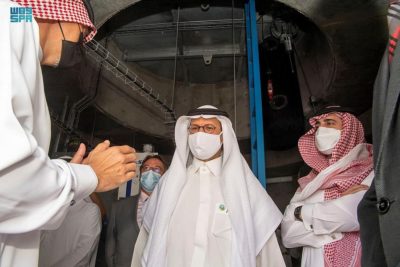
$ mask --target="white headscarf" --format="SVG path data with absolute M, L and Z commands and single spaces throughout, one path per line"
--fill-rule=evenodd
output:
M 176 150 L 170 167 L 157 186 L 148 202 L 144 216 L 143 225 L 148 232 L 149 236 L 142 258 L 142 267 L 166 267 L 167 234 L 170 221 L 180 195 L 187 179 L 187 166 L 189 157 L 188 134 L 188 129 L 191 119 L 200 117 L 207 118 L 215 117 L 221 122 L 223 134 L 223 159 L 221 176 L 221 185 L 223 197 L 230 210 L 230 217 L 233 231 L 232 246 L 232 267 L 256 267 L 256 257 L 281 222 L 282 214 L 252 172 L 240 152 L 237 140 L 230 121 L 227 117 L 206 114 L 195 116 L 181 116 L 176 123 L 175 132 Z M 216 109 L 215 107 L 207 105 L 199 108 Z

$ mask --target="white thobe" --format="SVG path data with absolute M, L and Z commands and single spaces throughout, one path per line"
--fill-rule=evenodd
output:
M 92 193 L 97 185 L 97 177 L 89 166 L 69 164 L 62 160 L 50 160 L 47 155 L 50 139 L 50 120 L 46 102 L 40 65 L 41 51 L 39 40 L 39 30 L 36 22 L 30 22 L 10 23 L 10 7 L 19 5 L 6 1 L 0 1 L 0 55 L 2 67 L 0 74 L 0 184 L 0 266 L 37 266 L 39 255 L 40 229 L 54 229 L 61 223 L 69 207 L 72 200 L 78 201 Z
M 220 182 L 221 166 L 222 162 L 221 157 L 211 161 L 205 162 L 194 159 L 192 164 L 187 171 L 188 178 L 171 219 L 169 226 L 167 242 L 167 267 L 179 266 L 198 267 L 226 267 L 231 266 L 232 227 L 229 215 L 229 209 L 226 205 L 223 198 Z M 281 267 L 286 266 L 284 262 L 275 233 L 268 240 L 256 258 L 257 267 Z M 142 226 L 136 242 L 131 267 L 141 267 L 141 257 L 148 238 L 148 233 Z
M 194 159 L 193 163 L 188 169 L 187 174 L 188 178 L 171 219 L 168 232 L 167 255 L 167 266 L 179 266 L 204 267 L 202 266 L 219 267 L 230 266 L 231 243 L 232 227 L 229 215 L 229 209 L 224 202 L 220 185 L 222 158 L 220 157 L 211 161 L 205 162 Z
M 60 227 L 56 230 L 42 231 L 40 249 L 39 266 L 44 267 L 48 267 L 52 266 L 57 267 L 94 267 L 96 262 L 96 258 L 101 229 L 101 215 L 99 207 L 91 201 L 89 197 L 80 201 L 71 207 Z
M 361 191 L 332 200 L 328 200 L 324 201 L 324 190 L 319 190 L 302 202 L 295 202 L 290 204 L 286 209 L 282 225 L 283 229 L 282 234 L 283 243 L 287 248 L 299 247 L 303 247 L 301 267 L 319 267 L 324 266 L 324 245 L 339 240 L 343 237 L 343 233 L 348 232 L 359 231 L 359 225 L 357 217 L 357 207 L 362 198 L 366 190 Z M 299 205 L 303 205 L 301 212 L 303 222 L 296 220 L 294 216 L 294 209 Z M 365 178 L 362 184 L 370 186 L 374 175 L 372 171 L 371 174 Z

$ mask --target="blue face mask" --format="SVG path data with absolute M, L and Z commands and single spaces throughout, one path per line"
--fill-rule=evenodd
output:
M 155 172 L 151 170 L 144 172 L 141 175 L 140 182 L 143 189 L 147 192 L 152 192 L 159 181 L 161 174 Z

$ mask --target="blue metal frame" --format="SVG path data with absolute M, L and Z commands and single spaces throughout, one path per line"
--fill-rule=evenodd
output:
M 263 186 L 266 187 L 265 155 L 264 146 L 263 118 L 262 105 L 261 85 L 260 78 L 259 55 L 258 50 L 258 34 L 256 17 L 255 0 L 246 0 L 245 4 L 246 26 L 246 40 L 247 48 L 248 70 L 249 95 L 250 101 L 250 117 L 251 139 L 252 170 Z

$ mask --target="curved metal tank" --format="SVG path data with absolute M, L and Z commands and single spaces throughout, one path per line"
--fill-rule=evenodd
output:
M 310 112 L 309 93 L 319 98 L 353 108 L 360 114 L 369 109 L 372 103 L 372 88 L 387 39 L 387 24 L 386 17 L 388 2 L 380 0 L 363 1 L 359 0 L 351 1 L 332 1 L 314 0 L 310 1 L 292 0 L 276 0 L 279 2 L 295 10 L 311 21 L 315 28 L 314 32 L 308 32 L 296 43 L 299 59 L 297 63 L 301 62 L 305 73 L 301 73 L 301 68 L 298 64 L 299 77 L 304 113 Z
M 243 9 L 233 8 L 224 2 L 207 10 L 201 9 L 200 2 L 195 1 L 180 10 L 179 15 L 176 9 L 171 10 L 168 4 L 156 6 L 150 8 L 141 1 L 133 0 L 92 0 L 96 19 L 96 24 L 100 29 L 101 42 L 144 80 L 158 90 L 160 94 L 176 111 L 177 116 L 185 113 L 188 109 L 204 104 L 213 104 L 225 109 L 231 114 L 239 139 L 248 139 L 250 134 L 248 104 L 243 16 Z M 298 26 L 300 31 L 294 43 L 297 52 L 296 63 L 304 115 L 311 110 L 309 99 L 310 95 L 355 108 L 360 115 L 371 107 L 373 83 L 386 40 L 386 2 L 381 0 L 369 1 L 277 0 L 282 4 L 281 8 L 295 11 L 298 15 L 287 19 Z M 140 130 L 154 136 L 165 137 L 171 133 L 165 122 L 164 114 L 131 89 L 125 88 L 108 72 L 103 69 L 103 74 L 98 86 L 97 107 L 127 127 Z M 221 22 L 220 29 L 205 28 L 182 31 L 178 39 L 169 25 L 176 27 L 177 18 L 181 21 L 208 21 L 219 18 L 235 25 L 234 31 Z M 205 58 L 206 48 L 219 50 L 212 57 L 213 62 L 207 66 Z M 159 28 L 146 32 L 140 25 L 157 25 L 167 25 L 164 30 Z M 179 59 L 171 58 L 171 49 L 178 45 Z M 237 56 L 233 69 L 233 54 Z M 263 10 L 273 16 L 273 11 Z M 233 72 L 237 80 L 233 83 Z M 177 78 L 175 84 L 172 74 Z M 179 69 L 177 74 L 173 69 Z
M 193 107 L 208 104 L 219 106 L 231 113 L 239 139 L 247 138 L 250 134 L 247 119 L 249 115 L 246 74 L 244 22 L 242 9 L 228 7 L 221 5 L 204 10 L 200 3 L 196 4 L 191 3 L 179 10 L 174 9 L 174 3 L 154 5 L 145 0 L 139 3 L 123 1 L 113 2 L 113 9 L 106 12 L 104 6 L 107 2 L 94 2 L 93 4 L 97 19 L 96 23 L 100 29 L 101 43 L 143 80 L 154 88 L 163 100 L 176 111 L 177 116 L 184 114 Z M 171 132 L 163 113 L 139 94 L 124 86 L 109 72 L 103 68 L 96 99 L 97 107 L 125 126 L 156 136 L 166 138 Z M 234 45 L 232 41 L 232 13 L 236 24 Z M 176 20 L 181 24 L 178 39 L 176 35 Z M 233 52 L 236 57 L 234 66 Z M 233 77 L 237 75 L 235 83 Z

